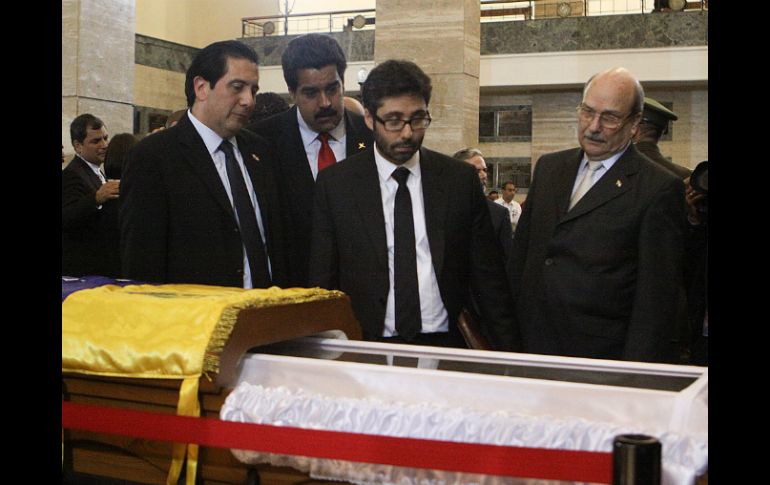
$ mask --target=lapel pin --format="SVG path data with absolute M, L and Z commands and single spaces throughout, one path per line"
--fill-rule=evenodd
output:
M 364 143 L 363 142 L 359 142 L 358 145 L 358 149 L 361 150 L 365 149 L 366 147 Z
M 618 188 L 622 187 L 622 183 L 619 179 L 615 181 L 617 182 L 615 183 Z
M 259 157 L 255 154 L 252 154 L 252 158 L 256 161 L 260 161 Z

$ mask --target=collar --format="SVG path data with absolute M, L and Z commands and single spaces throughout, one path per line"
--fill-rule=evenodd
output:
M 87 160 L 81 156 L 77 154 L 75 155 L 88 165 L 88 167 L 92 169 L 95 173 L 100 171 L 101 164 L 95 164 Z
M 379 176 L 381 182 L 385 182 L 390 179 L 394 170 L 400 166 L 407 168 L 410 172 L 412 177 L 418 179 L 421 177 L 420 160 L 420 150 L 416 151 L 415 153 L 408 161 L 401 165 L 397 165 L 389 161 L 382 156 L 377 149 L 376 141 L 373 148 L 374 154 L 375 162 Z
M 629 141 L 623 149 L 606 159 L 601 161 L 601 165 L 605 170 L 609 170 L 617 161 L 617 160 L 623 156 L 630 146 L 631 142 Z M 584 151 L 583 155 L 579 170 L 580 169 L 584 169 L 587 165 L 589 161 Z
M 310 128 L 305 121 L 301 114 L 300 110 L 297 107 L 297 119 L 301 137 L 305 148 L 315 141 L 320 133 Z M 339 141 L 345 136 L 345 114 L 343 110 L 343 115 L 337 126 L 329 132 L 330 138 Z
M 196 131 L 202 139 L 207 149 L 212 156 L 218 151 L 219 147 L 223 140 L 223 138 L 195 117 L 188 108 L 188 116 Z M 239 148 L 235 136 L 228 139 L 234 146 L 236 150 Z

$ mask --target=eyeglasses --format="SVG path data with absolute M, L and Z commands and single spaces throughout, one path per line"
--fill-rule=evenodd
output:
M 598 114 L 600 123 L 603 127 L 611 130 L 619 128 L 629 118 L 636 114 L 635 112 L 629 113 L 628 115 L 621 117 L 612 113 L 606 112 L 599 113 L 591 108 L 590 108 L 582 104 L 577 106 L 576 110 L 581 121 L 588 123 L 592 122 Z
M 426 129 L 431 123 L 432 119 L 427 112 L 426 116 L 415 117 L 408 120 L 394 119 L 383 120 L 375 114 L 373 119 L 382 123 L 386 131 L 395 132 L 400 132 L 406 124 L 409 124 L 412 130 L 416 131 Z

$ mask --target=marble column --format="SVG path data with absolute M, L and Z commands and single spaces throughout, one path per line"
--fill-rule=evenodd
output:
M 74 153 L 69 134 L 69 125 L 76 116 L 85 113 L 90 113 L 105 121 L 109 135 L 125 132 L 133 133 L 133 99 L 135 27 L 135 0 L 62 0 L 62 143 L 67 154 Z
M 480 56 L 480 8 L 478 0 L 378 0 L 376 6 L 375 61 L 376 65 L 388 59 L 401 59 L 413 61 L 431 77 L 433 88 L 429 109 L 434 121 L 426 132 L 425 147 L 450 155 L 461 147 L 478 145 L 479 68 Z

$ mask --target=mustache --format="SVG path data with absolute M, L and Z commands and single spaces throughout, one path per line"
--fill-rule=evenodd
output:
M 585 135 L 584 133 L 584 138 L 597 142 L 606 142 L 606 140 L 598 133 L 586 133 Z
M 323 117 L 332 117 L 337 115 L 338 113 L 336 109 L 332 108 L 322 108 L 315 116 L 316 119 Z

